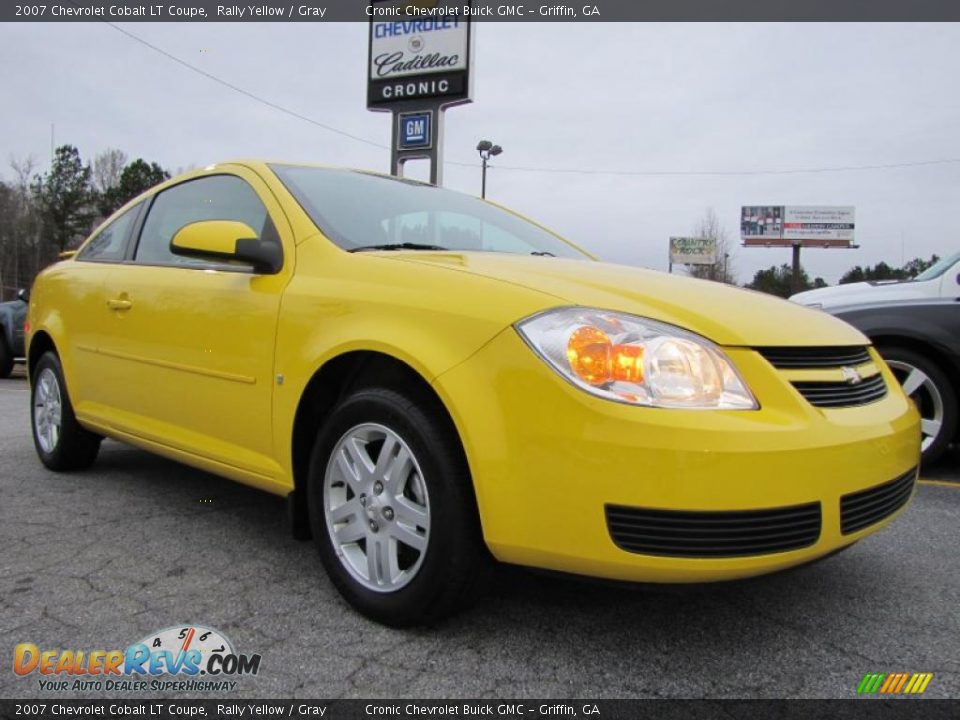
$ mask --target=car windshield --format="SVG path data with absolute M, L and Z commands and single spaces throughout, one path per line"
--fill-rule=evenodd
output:
M 358 171 L 271 164 L 272 169 L 322 232 L 341 248 L 349 251 L 385 249 L 479 251 L 589 259 L 586 255 L 557 236 L 507 211 L 473 197 L 419 182 Z
M 960 260 L 960 252 L 953 255 L 943 258 L 939 260 L 923 272 L 916 276 L 915 281 L 925 281 L 934 279 L 942 275 L 952 266 Z

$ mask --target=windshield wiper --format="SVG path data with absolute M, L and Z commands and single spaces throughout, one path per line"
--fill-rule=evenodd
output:
M 529 255 L 537 256 L 556 257 L 552 252 L 546 251 L 532 251 Z
M 371 245 L 350 248 L 349 252 L 387 250 L 447 250 L 446 247 L 435 245 L 411 242 L 396 243 Z

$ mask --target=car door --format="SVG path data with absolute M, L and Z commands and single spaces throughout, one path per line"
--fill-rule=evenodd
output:
M 940 279 L 940 289 L 939 296 L 945 298 L 960 298 L 960 259 L 946 271 Z
M 113 327 L 103 351 L 119 362 L 112 426 L 153 449 L 256 484 L 269 485 L 280 476 L 280 468 L 273 456 L 271 409 L 274 378 L 274 340 L 281 295 L 292 270 L 294 245 L 290 228 L 275 198 L 257 174 L 242 168 L 204 176 L 167 188 L 156 195 L 147 211 L 131 261 L 106 279 Z M 213 219 L 245 222 L 263 238 L 279 243 L 284 250 L 284 267 L 276 274 L 257 274 L 247 265 L 216 263 L 174 255 L 169 248 L 174 233 L 189 223 Z
M 108 380 L 112 368 L 99 353 L 100 346 L 111 329 L 111 318 L 107 308 L 106 277 L 124 261 L 132 235 L 144 206 L 142 201 L 128 209 L 99 228 L 73 259 L 57 266 L 45 286 L 56 296 L 47 303 L 57 308 L 58 321 L 63 330 L 63 344 L 59 349 L 67 377 L 69 390 L 76 414 L 81 420 L 101 422 L 109 405 L 112 387 Z

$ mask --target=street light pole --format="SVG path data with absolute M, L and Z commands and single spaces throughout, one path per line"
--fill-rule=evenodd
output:
M 481 197 L 485 199 L 486 189 L 487 163 L 487 156 L 481 153 L 482 163 L 482 180 Z
M 502 148 L 498 145 L 496 145 L 487 140 L 481 140 L 477 146 L 477 150 L 480 155 L 482 162 L 482 174 L 481 197 L 485 199 L 486 193 L 486 177 L 489 157 L 498 155 L 502 152 Z

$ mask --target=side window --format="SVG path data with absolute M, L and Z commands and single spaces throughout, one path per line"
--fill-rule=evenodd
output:
M 101 229 L 97 233 L 84 247 L 77 256 L 77 260 L 118 262 L 124 258 L 127 241 L 143 203 L 139 203 L 125 212 Z
M 245 223 L 255 230 L 262 239 L 276 238 L 276 234 L 265 207 L 255 191 L 243 180 L 235 176 L 219 175 L 190 181 L 173 187 L 157 195 L 150 209 L 142 229 L 135 256 L 135 262 L 150 264 L 207 265 L 204 261 L 173 254 L 170 250 L 171 240 L 179 229 L 190 223 L 207 220 L 231 220 Z

